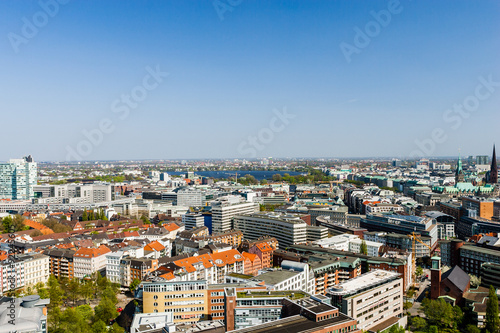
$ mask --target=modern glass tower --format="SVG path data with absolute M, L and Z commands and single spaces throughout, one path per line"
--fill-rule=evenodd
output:
M 37 164 L 32 160 L 34 159 L 30 155 L 21 159 L 12 159 L 5 163 L 0 163 L 0 199 L 27 200 L 34 197 L 33 187 L 37 184 Z

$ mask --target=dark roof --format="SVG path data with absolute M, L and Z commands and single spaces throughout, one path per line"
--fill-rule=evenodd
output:
M 448 279 L 450 282 L 454 284 L 457 288 L 463 292 L 465 292 L 469 284 L 470 280 L 470 279 L 469 275 L 462 270 L 459 266 L 456 266 L 446 272 L 442 275 L 442 280 Z

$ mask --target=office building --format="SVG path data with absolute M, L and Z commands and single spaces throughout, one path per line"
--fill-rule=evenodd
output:
M 233 217 L 237 215 L 257 213 L 259 210 L 259 205 L 255 203 L 247 203 L 242 196 L 225 196 L 212 201 L 212 233 L 216 234 L 225 232 L 234 229 L 233 224 Z
M 185 230 L 189 230 L 204 227 L 204 223 L 205 219 L 203 215 L 200 213 L 187 213 L 183 215 L 182 216 L 182 222 L 183 222 L 185 226 Z
M 399 274 L 381 270 L 375 270 L 330 288 L 326 295 L 332 298 L 332 305 L 338 307 L 342 313 L 357 320 L 359 329 L 364 330 L 369 330 L 373 327 L 393 317 L 400 318 L 403 313 L 403 282 Z
M 30 155 L 21 159 L 12 159 L 5 163 L 0 163 L 0 199 L 21 200 L 28 200 L 34 197 L 33 187 L 37 184 L 37 163 L 33 161 L 31 155 Z
M 189 207 L 198 207 L 203 205 L 204 203 L 204 197 L 203 192 L 199 189 L 189 188 L 185 188 L 180 190 L 177 192 L 177 204 L 178 206 Z
M 286 215 L 272 212 L 261 212 L 251 214 L 234 216 L 234 228 L 241 231 L 245 239 L 254 240 L 264 236 L 277 238 L 279 248 L 283 249 L 290 245 L 304 243 L 307 241 L 307 228 L 308 226 L 299 216 L 291 214 Z M 319 230 L 320 231 L 319 238 L 324 231 Z

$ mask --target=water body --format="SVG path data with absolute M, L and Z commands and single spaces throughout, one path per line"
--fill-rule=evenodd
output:
M 225 178 L 234 177 L 237 172 L 239 178 L 248 174 L 254 176 L 258 181 L 265 179 L 272 179 L 273 174 L 279 174 L 283 176 L 286 172 L 287 173 L 292 176 L 297 176 L 303 173 L 291 171 L 260 171 L 242 170 L 237 171 L 205 171 L 195 172 L 195 175 L 204 177 L 217 178 Z M 168 172 L 168 174 L 173 175 L 185 175 L 187 172 Z

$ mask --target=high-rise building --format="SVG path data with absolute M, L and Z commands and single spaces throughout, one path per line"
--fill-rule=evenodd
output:
M 239 196 L 225 196 L 227 197 L 222 197 L 212 202 L 212 233 L 222 233 L 233 229 L 233 217 L 237 215 L 247 214 L 251 214 L 259 211 L 259 205 L 252 202 L 250 203 L 245 201 L 243 197 Z
M 12 159 L 5 163 L 0 163 L 0 199 L 27 200 L 34 197 L 33 187 L 37 184 L 37 164 L 32 160 L 34 159 L 30 155 L 21 159 Z
M 476 164 L 479 165 L 485 165 L 489 164 L 489 157 L 486 155 L 480 155 L 476 156 Z

